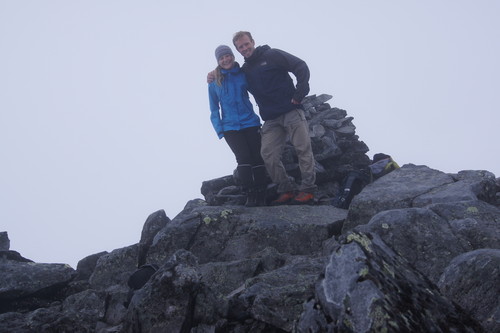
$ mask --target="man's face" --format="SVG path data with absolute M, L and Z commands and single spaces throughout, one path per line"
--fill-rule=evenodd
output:
M 249 58 L 253 53 L 255 49 L 255 42 L 248 37 L 250 36 L 245 35 L 235 41 L 234 44 L 238 52 L 245 58 Z

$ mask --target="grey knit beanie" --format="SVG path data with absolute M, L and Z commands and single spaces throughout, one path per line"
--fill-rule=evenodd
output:
M 230 47 L 226 45 L 221 45 L 217 47 L 215 51 L 215 56 L 217 61 L 223 56 L 228 54 L 233 56 L 234 58 L 234 55 Z

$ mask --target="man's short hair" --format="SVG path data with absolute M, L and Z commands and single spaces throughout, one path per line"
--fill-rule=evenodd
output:
M 233 45 L 236 46 L 235 43 L 236 41 L 245 36 L 248 36 L 252 42 L 253 40 L 253 38 L 250 32 L 246 31 L 238 31 L 240 32 L 236 32 L 233 37 Z

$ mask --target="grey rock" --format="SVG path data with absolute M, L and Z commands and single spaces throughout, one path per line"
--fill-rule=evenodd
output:
M 197 268 L 197 260 L 193 255 L 186 251 L 181 250 L 177 252 L 154 274 L 149 282 L 141 289 L 137 291 L 131 301 L 123 327 L 122 332 L 138 333 L 139 332 L 181 332 L 184 327 L 189 327 L 193 318 L 193 313 L 192 302 L 200 287 L 200 275 Z
M 0 233 L 0 251 L 8 251 L 10 248 L 10 241 L 8 237 L 8 233 L 5 231 L 1 232 Z
M 317 299 L 332 322 L 329 326 L 336 332 L 482 332 L 482 327 L 466 313 L 440 294 L 438 289 L 422 274 L 415 270 L 400 256 L 389 247 L 375 234 L 349 233 L 338 248 L 332 255 L 325 271 L 325 277 L 317 287 Z
M 445 270 L 439 280 L 438 285 L 442 293 L 480 321 L 487 332 L 496 332 L 500 326 L 500 249 L 480 249 L 462 254 L 453 259 L 449 265 Z
M 98 260 L 94 271 L 89 279 L 90 284 L 93 289 L 100 290 L 104 290 L 107 288 L 117 284 L 121 284 L 126 285 L 129 277 L 137 268 L 138 244 L 136 244 L 129 246 L 114 250 L 108 254 L 102 255 Z
M 95 291 L 87 290 L 81 293 L 73 295 L 69 297 L 60 305 L 44 308 L 40 308 L 24 315 L 24 324 L 11 332 L 78 332 L 87 333 L 95 332 L 95 328 L 96 324 L 103 313 L 105 303 L 103 295 L 98 295 Z
M 353 117 L 347 117 L 339 120 L 333 119 L 325 119 L 321 122 L 325 127 L 337 130 L 347 126 L 351 126 L 352 125 L 351 121 L 353 120 Z
M 98 321 L 104 319 L 106 308 L 106 293 L 90 289 L 86 290 L 70 296 L 65 299 L 62 304 L 62 316 L 68 318 L 68 321 L 75 323 L 73 327 L 74 331 L 81 331 L 77 328 L 84 326 L 86 331 L 93 331 Z
M 0 332 L 5 333 L 15 332 L 18 333 L 28 333 L 34 332 L 28 328 L 25 324 L 26 320 L 26 315 L 22 313 L 18 312 L 8 312 L 0 314 Z
M 308 109 L 320 106 L 321 105 L 331 99 L 333 96 L 326 94 L 322 94 L 318 96 L 312 95 L 305 97 L 302 103 L 305 109 Z
M 90 255 L 80 260 L 77 264 L 77 276 L 74 280 L 88 280 L 94 271 L 95 268 L 98 260 L 100 257 L 108 253 L 107 251 L 103 251 L 98 253 Z
M 461 171 L 453 178 L 455 182 L 434 187 L 428 192 L 418 196 L 412 202 L 413 207 L 424 207 L 430 204 L 449 202 L 453 202 L 479 200 L 494 204 L 495 200 L 496 187 L 494 175 L 492 173 L 485 171 Z
M 321 247 L 321 243 L 335 234 L 339 234 L 346 212 L 331 206 L 286 206 L 250 208 L 237 206 L 224 208 L 218 207 L 207 206 L 194 208 L 189 216 L 184 214 L 175 218 L 163 229 L 159 232 L 149 252 L 148 262 L 159 264 L 170 256 L 178 249 L 188 250 L 199 258 L 200 263 L 205 263 L 211 261 L 230 261 L 250 257 L 268 247 L 273 247 L 280 252 L 298 255 L 318 251 Z
M 320 138 L 325 135 L 326 132 L 325 127 L 319 124 L 317 125 L 312 126 L 312 130 L 310 134 L 311 134 L 312 137 L 320 137 Z
M 267 248 L 250 258 L 226 262 L 210 262 L 200 266 L 201 280 L 205 285 L 209 286 L 216 295 L 222 298 L 226 297 L 231 294 L 236 293 L 248 279 L 252 278 L 262 273 L 271 271 L 284 266 L 287 260 L 287 256 L 281 254 L 273 248 Z
M 149 216 L 144 224 L 141 235 L 139 246 L 138 260 L 137 267 L 143 266 L 146 262 L 147 253 L 149 249 L 153 242 L 155 236 L 170 220 L 166 215 L 164 210 L 160 210 L 153 213 Z
M 42 297 L 61 289 L 71 281 L 75 277 L 76 273 L 69 265 L 63 264 L 49 264 L 43 263 L 21 262 L 6 260 L 0 260 L 0 302 L 6 302 L 11 301 L 17 298 L 35 295 Z
M 12 327 L 12 331 L 7 332 L 25 333 L 30 332 L 30 333 L 39 332 L 47 333 L 56 331 L 58 325 L 63 331 L 70 329 L 67 326 L 63 328 L 65 320 L 69 319 L 61 315 L 60 306 L 61 305 L 42 307 L 30 312 L 22 315 L 22 322 L 18 322 L 15 327 Z M 69 323 L 71 326 L 75 322 Z M 70 326 L 72 330 L 74 328 Z
M 413 207 L 413 202 L 416 198 L 444 185 L 453 183 L 454 181 L 452 177 L 440 171 L 432 169 L 426 166 L 419 166 L 408 164 L 378 179 L 364 188 L 353 200 L 350 206 L 348 216 L 343 228 L 343 232 L 346 232 L 361 224 L 367 224 L 374 215 L 379 212 L 392 209 L 405 208 Z
M 419 208 L 410 208 L 406 209 L 397 209 L 380 212 L 371 219 L 369 224 L 357 227 L 353 230 L 369 233 L 375 233 L 385 241 L 391 248 L 402 256 L 417 269 L 428 276 L 434 282 L 436 283 L 445 268 L 454 257 L 470 249 L 464 249 L 461 243 L 457 237 L 453 232 L 447 221 L 429 209 Z
M 221 203 L 220 199 L 217 198 L 219 191 L 226 187 L 237 185 L 234 178 L 232 175 L 222 177 L 203 182 L 201 188 L 201 193 L 204 197 L 205 201 L 209 204 L 214 205 L 220 205 Z
M 28 263 L 29 262 L 34 262 L 31 260 L 23 257 L 19 252 L 11 250 L 7 250 L 9 251 L 0 251 L 0 262 L 5 261 L 9 261 L 24 262 Z
M 289 262 L 284 266 L 272 271 L 260 274 L 246 282 L 244 288 L 229 299 L 229 310 L 228 317 L 241 320 L 246 315 L 251 318 L 287 332 L 291 332 L 302 312 L 303 305 L 314 292 L 315 285 L 324 268 L 326 258 L 320 257 L 315 258 L 299 256 L 289 257 Z
M 111 328 L 116 326 L 120 326 L 125 318 L 126 313 L 130 295 L 131 295 L 129 288 L 125 285 L 116 285 L 106 288 L 106 303 L 105 314 L 103 320 L 99 323 L 104 329 L 103 323 L 106 323 L 106 328 Z
M 91 290 L 87 290 L 80 293 L 69 296 L 60 304 L 54 303 L 52 306 L 42 307 L 28 313 L 8 312 L 0 315 L 0 332 L 11 333 L 36 333 L 69 332 L 88 333 L 95 332 L 95 328 L 98 321 L 103 316 L 105 307 L 105 300 L 104 295 Z
M 321 310 L 321 306 L 312 299 L 303 304 L 303 310 L 297 324 L 296 329 L 297 333 L 322 332 L 333 332 L 333 330 L 328 328 L 328 322 L 325 316 Z
M 474 201 L 467 201 L 443 203 L 430 205 L 428 208 L 446 220 L 463 248 L 465 252 L 483 248 L 500 248 L 500 211 L 499 207 L 488 204 L 483 201 L 476 200 Z

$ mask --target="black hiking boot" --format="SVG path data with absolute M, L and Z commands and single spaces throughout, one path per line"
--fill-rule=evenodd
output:
M 253 189 L 249 190 L 247 197 L 247 200 L 245 206 L 248 207 L 256 207 L 267 206 L 266 199 L 266 190 L 265 188 L 263 189 Z

